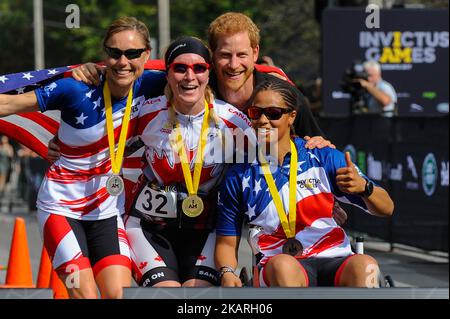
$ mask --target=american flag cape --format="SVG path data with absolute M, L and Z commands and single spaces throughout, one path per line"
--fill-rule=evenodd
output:
M 0 135 L 5 135 L 14 140 L 29 148 L 43 158 L 47 160 L 48 144 L 58 131 L 60 118 L 60 111 L 48 111 L 44 113 L 36 112 L 23 113 L 0 118 Z M 58 79 L 71 76 L 71 70 L 78 65 L 55 68 L 4 75 L 0 75 L 0 93 L 13 94 L 21 94 L 45 85 Z M 127 194 L 133 187 L 141 173 L 142 166 L 141 159 L 143 148 L 142 148 L 128 155 L 123 164 L 123 173 L 126 185 Z M 145 65 L 145 69 L 158 70 L 165 70 L 163 60 L 149 60 Z
M 0 118 L 0 133 L 7 136 L 28 147 L 47 160 L 47 146 L 49 141 L 57 132 L 59 125 L 59 111 L 51 111 L 44 113 L 36 112 L 24 113 Z M 4 75 L 0 76 L 0 93 L 15 94 L 21 94 L 33 90 L 50 82 L 70 75 L 71 66 L 52 69 L 41 70 Z
M 5 135 L 13 139 L 32 150 L 45 159 L 47 159 L 48 142 L 58 132 L 60 115 L 58 111 L 49 111 L 44 113 L 38 112 L 23 113 L 0 118 L 0 134 Z M 55 68 L 4 75 L 0 75 L 0 93 L 13 94 L 19 94 L 34 90 L 37 88 L 64 77 L 71 77 L 71 70 L 78 65 Z M 164 70 L 164 62 L 161 60 L 150 60 L 145 64 L 145 69 Z

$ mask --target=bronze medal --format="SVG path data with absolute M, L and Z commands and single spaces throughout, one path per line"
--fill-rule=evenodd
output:
M 123 192 L 124 188 L 124 182 L 122 178 L 118 175 L 111 175 L 107 180 L 106 185 L 106 189 L 108 193 L 112 196 L 117 196 L 121 194 Z
M 284 254 L 288 254 L 295 257 L 296 256 L 301 256 L 303 252 L 303 247 L 302 245 L 297 239 L 293 238 L 288 238 L 285 243 L 282 247 L 282 251 Z
M 189 196 L 183 200 L 182 205 L 182 209 L 184 214 L 189 217 L 193 218 L 198 216 L 203 212 L 204 206 L 202 199 L 199 196 L 195 195 L 191 195 Z

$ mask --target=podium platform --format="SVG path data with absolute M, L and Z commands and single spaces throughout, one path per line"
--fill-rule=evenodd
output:
M 321 287 L 299 288 L 254 288 L 250 287 L 236 288 L 230 288 L 213 287 L 209 288 L 125 288 L 124 295 L 124 299 L 231 299 L 235 300 L 244 299 L 250 300 L 291 299 L 449 299 L 449 288 L 379 288 L 375 289 L 359 288 L 351 288 L 333 287 L 327 288 Z
M 53 299 L 53 294 L 52 289 L 28 288 L 0 288 L 0 299 Z

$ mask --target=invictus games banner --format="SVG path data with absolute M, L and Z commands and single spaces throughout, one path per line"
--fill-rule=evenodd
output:
M 371 10 L 367 8 L 332 8 L 324 10 L 322 22 L 322 30 L 323 52 L 322 56 L 323 92 L 322 100 L 324 114 L 345 115 L 355 111 L 355 93 L 360 91 L 345 84 L 352 77 L 356 78 L 361 77 L 361 63 L 368 60 L 378 61 L 381 65 L 383 78 L 394 87 L 398 98 L 397 105 L 398 115 L 411 115 L 415 116 L 448 114 L 449 88 L 449 52 L 448 9 L 399 9 Z

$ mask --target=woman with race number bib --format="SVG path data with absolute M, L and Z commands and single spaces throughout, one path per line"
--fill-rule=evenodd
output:
M 250 129 L 250 122 L 243 114 L 231 105 L 215 99 L 208 85 L 211 58 L 209 49 L 198 38 L 184 37 L 170 44 L 165 56 L 168 83 L 165 90 L 165 95 L 147 101 L 148 107 L 142 108 L 139 117 L 138 134 L 145 145 L 145 156 L 148 164 L 135 191 L 135 197 L 129 210 L 129 215 L 125 217 L 125 225 L 131 248 L 131 253 L 135 280 L 140 286 L 167 287 L 209 286 L 218 285 L 218 275 L 215 269 L 213 257 L 215 240 L 215 211 L 217 199 L 217 187 L 223 175 L 226 164 L 224 158 L 213 153 L 221 150 L 225 139 L 225 135 L 235 129 L 242 132 Z
M 19 95 L 0 95 L 0 117 L 16 113 L 53 110 L 61 110 L 61 120 L 58 132 L 61 157 L 49 168 L 39 191 L 37 203 L 37 216 L 44 245 L 52 261 L 53 267 L 67 287 L 71 298 L 97 298 L 97 288 L 103 298 L 122 298 L 122 288 L 131 286 L 131 266 L 129 248 L 121 215 L 124 211 L 124 183 L 120 175 L 125 144 L 129 143 L 135 129 L 141 101 L 160 95 L 160 89 L 154 84 L 159 82 L 162 72 L 146 71 L 143 78 L 144 66 L 150 55 L 150 39 L 147 27 L 135 18 L 125 17 L 115 21 L 109 26 L 104 41 L 106 73 L 99 86 L 90 86 L 69 78 L 56 81 L 34 91 Z

